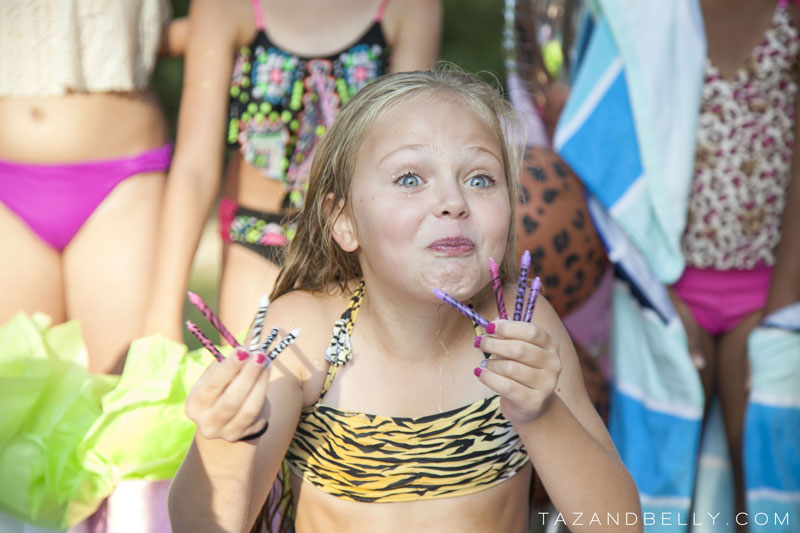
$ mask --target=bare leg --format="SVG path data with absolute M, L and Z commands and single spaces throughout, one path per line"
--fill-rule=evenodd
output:
M 689 353 L 697 368 L 703 389 L 705 399 L 704 418 L 708 415 L 717 380 L 716 376 L 719 366 L 719 353 L 715 339 L 698 324 L 686 303 L 681 300 L 674 291 L 670 290 L 670 297 L 679 315 L 687 335 Z M 691 506 L 694 507 L 694 499 Z
M 90 217 L 64 252 L 64 264 L 68 315 L 81 321 L 90 360 L 90 371 L 97 373 L 121 372 L 129 343 L 140 334 L 146 305 L 151 286 L 155 241 L 157 233 L 160 203 L 164 185 L 164 173 L 153 172 L 129 177 L 116 187 Z
M 259 300 L 263 294 L 271 292 L 280 269 L 276 265 L 249 249 L 232 243 L 226 245 L 223 257 L 223 266 L 220 287 L 220 317 L 233 334 L 237 336 L 249 326 L 257 310 Z
M 742 453 L 744 417 L 747 399 L 747 392 L 745 387 L 747 371 L 747 337 L 760 319 L 760 313 L 756 312 L 749 315 L 731 330 L 719 338 L 719 358 L 718 386 L 732 466 L 734 481 L 736 512 L 746 512 L 743 457 Z M 747 526 L 739 526 L 737 531 L 747 531 Z
M 66 316 L 60 253 L 41 240 L 26 224 L 4 205 L 0 202 L 0 255 L 3 259 L 0 269 L 0 284 L 3 288 L 3 294 L 0 300 L 0 324 L 4 323 L 20 310 L 30 314 L 38 310 L 48 314 L 55 324 L 63 322 Z
M 689 352 L 698 370 L 705 397 L 706 412 L 710 404 L 710 400 L 714 392 L 718 362 L 718 358 L 715 339 L 698 324 L 687 304 L 677 296 L 674 290 L 670 289 L 669 296 L 680 318 L 687 336 Z
M 716 348 L 714 338 L 703 330 L 701 330 L 700 341 L 701 351 L 704 358 L 704 367 L 697 369 L 700 377 L 704 392 L 705 400 L 705 406 L 704 411 L 706 416 L 710 407 L 712 397 L 716 392 L 716 376 L 720 366 L 719 359 L 719 353 Z

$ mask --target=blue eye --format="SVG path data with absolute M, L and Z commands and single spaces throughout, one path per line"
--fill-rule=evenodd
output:
M 482 188 L 488 188 L 493 185 L 494 181 L 491 177 L 484 175 L 477 175 L 470 178 L 467 183 L 469 187 Z
M 408 173 L 398 178 L 396 181 L 401 187 L 411 188 L 416 187 L 422 185 L 422 179 L 417 175 L 412 173 Z

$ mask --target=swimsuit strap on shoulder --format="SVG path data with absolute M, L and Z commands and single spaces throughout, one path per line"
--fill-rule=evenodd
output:
M 381 22 L 384 14 L 385 9 L 389 1 L 390 0 L 381 0 L 378 11 L 377 11 L 375 19 L 377 22 Z
M 365 282 L 362 280 L 355 290 L 350 300 L 347 308 L 341 316 L 334 324 L 331 338 L 331 342 L 326 352 L 326 360 L 330 363 L 325 381 L 320 398 L 326 393 L 332 382 L 336 372 L 349 361 L 352 357 L 350 342 L 350 337 L 358 311 L 363 300 L 365 289 Z
M 258 31 L 259 30 L 265 30 L 265 23 L 260 1 L 261 0 L 251 0 L 251 3 Z

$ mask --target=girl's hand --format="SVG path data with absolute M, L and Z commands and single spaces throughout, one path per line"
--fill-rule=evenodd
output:
M 704 369 L 707 364 L 706 359 L 701 347 L 701 329 L 694 318 L 690 309 L 687 304 L 683 302 L 677 294 L 673 286 L 669 286 L 668 293 L 670 299 L 678 314 L 683 326 L 687 337 L 688 349 L 690 357 L 694 365 L 699 371 Z
M 475 372 L 483 384 L 501 395 L 501 408 L 504 416 L 513 423 L 525 423 L 538 418 L 546 408 L 556 388 L 563 364 L 558 352 L 558 344 L 548 332 L 538 326 L 524 321 L 497 320 L 486 329 L 491 331 L 491 325 L 496 325 L 492 335 L 483 335 L 476 339 L 476 347 L 495 356 L 482 362 Z
M 263 432 L 269 421 L 269 404 L 267 400 L 267 386 L 270 366 L 265 364 L 266 356 L 262 353 L 250 353 L 243 348 L 239 348 L 223 361 L 211 363 L 192 388 L 186 401 L 186 412 L 188 417 L 197 424 L 197 431 L 208 439 L 221 439 L 231 442 L 239 441 L 245 437 Z

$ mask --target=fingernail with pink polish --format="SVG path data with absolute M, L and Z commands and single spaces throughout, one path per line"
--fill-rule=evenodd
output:
M 479 349 L 482 341 L 482 336 L 476 336 L 474 340 L 474 347 Z
M 263 364 L 266 359 L 266 356 L 262 353 L 258 353 L 255 358 L 255 362 L 259 364 Z
M 480 377 L 483 371 L 483 369 L 479 367 L 476 367 L 474 370 L 474 374 L 476 377 Z
M 491 335 L 495 333 L 496 329 L 496 324 L 493 322 L 491 322 L 486 325 L 485 329 L 487 333 Z
M 237 350 L 236 355 L 239 360 L 242 361 L 246 360 L 249 356 L 248 352 L 244 350 Z

